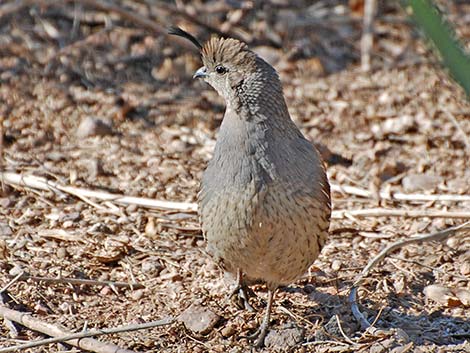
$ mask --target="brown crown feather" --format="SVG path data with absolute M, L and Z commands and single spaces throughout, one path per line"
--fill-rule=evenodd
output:
M 219 64 L 229 64 L 238 67 L 245 67 L 247 68 L 254 67 L 256 56 L 253 52 L 249 50 L 246 44 L 235 39 L 229 38 L 223 38 L 213 37 L 203 45 L 201 52 L 203 62 L 205 66 L 212 67 Z
M 172 35 L 180 36 L 192 42 L 201 52 L 203 62 L 206 67 L 213 67 L 220 64 L 228 64 L 237 67 L 241 67 L 245 69 L 255 68 L 256 54 L 249 50 L 246 44 L 236 39 L 228 38 L 213 37 L 203 45 L 192 35 L 178 27 L 170 27 L 168 33 Z

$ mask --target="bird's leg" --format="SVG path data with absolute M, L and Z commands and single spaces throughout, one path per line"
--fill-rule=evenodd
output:
M 237 275 L 236 284 L 234 288 L 231 292 L 229 296 L 230 299 L 236 295 L 241 303 L 239 303 L 243 308 L 251 312 L 255 311 L 249 302 L 250 294 L 252 293 L 251 291 L 246 284 L 243 279 L 243 275 L 242 271 L 238 268 Z
M 274 295 L 276 289 L 268 289 L 268 300 L 265 314 L 262 322 L 257 331 L 253 334 L 246 338 L 255 340 L 254 345 L 257 349 L 264 345 L 264 340 L 267 334 L 269 326 L 271 311 Z

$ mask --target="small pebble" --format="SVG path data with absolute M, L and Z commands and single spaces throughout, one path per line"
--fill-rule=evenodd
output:
M 331 266 L 332 270 L 337 271 L 342 267 L 342 262 L 339 260 L 335 260 L 333 261 Z
M 402 185 L 405 191 L 410 192 L 425 190 L 431 190 L 437 187 L 441 181 L 440 177 L 435 175 L 421 174 L 411 174 L 404 177 L 402 181 Z
M 265 339 L 265 346 L 270 349 L 277 350 L 281 349 L 283 350 L 288 349 L 293 347 L 302 341 L 304 337 L 304 333 L 303 329 L 295 327 L 293 328 L 274 330 L 269 331 L 269 332 Z
M 188 309 L 187 309 L 179 316 L 179 320 L 190 330 L 195 333 L 203 335 L 208 334 L 215 326 L 221 317 L 215 313 L 208 308 L 192 304 Z
M 460 268 L 460 273 L 465 276 L 470 274 L 470 263 L 468 262 L 466 262 L 462 264 Z
M 136 290 L 132 292 L 131 297 L 133 300 L 137 301 L 141 299 L 144 295 L 144 290 L 142 289 L 138 289 L 140 290 Z
M 231 325 L 226 325 L 221 331 L 222 336 L 227 338 L 228 337 L 232 336 L 236 331 L 234 327 Z
M 83 138 L 91 136 L 97 136 L 109 135 L 113 132 L 110 124 L 107 122 L 99 118 L 91 116 L 88 116 L 82 121 L 77 129 L 76 133 L 78 138 Z
M 68 255 L 66 248 L 62 247 L 59 247 L 57 250 L 57 257 L 61 259 L 65 259 Z

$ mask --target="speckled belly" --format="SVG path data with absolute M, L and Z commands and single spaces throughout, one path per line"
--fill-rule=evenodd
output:
M 327 238 L 330 210 L 321 197 L 317 198 L 307 194 L 289 192 L 283 185 L 269 185 L 256 193 L 254 184 L 250 184 L 243 190 L 233 190 L 229 188 L 212 196 L 200 210 L 203 231 L 207 239 L 209 252 L 231 273 L 240 268 L 249 278 L 262 280 L 275 285 L 291 283 L 304 273 L 318 256 Z

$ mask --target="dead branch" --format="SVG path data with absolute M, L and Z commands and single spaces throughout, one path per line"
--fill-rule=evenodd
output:
M 132 12 L 126 9 L 104 0 L 80 0 L 81 4 L 89 6 L 102 11 L 107 12 L 115 13 L 123 19 L 133 23 L 147 30 L 160 35 L 165 33 L 166 36 L 167 30 L 153 21 L 140 15 L 136 12 Z M 57 1 L 41 0 L 38 1 L 41 5 L 46 6 L 57 4 Z M 76 0 L 66 0 L 66 2 L 72 2 Z
M 433 241 L 442 241 L 451 236 L 459 234 L 462 230 L 470 230 L 470 220 L 460 225 L 426 235 L 417 236 L 407 239 L 398 241 L 391 244 L 385 248 L 370 261 L 355 281 L 350 291 L 349 297 L 349 301 L 353 315 L 360 324 L 362 329 L 372 333 L 376 330 L 359 309 L 358 304 L 359 299 L 358 296 L 358 287 L 362 284 L 363 280 L 377 264 L 383 260 L 388 254 L 409 244 Z
M 430 194 L 432 195 L 424 194 L 407 194 L 398 192 L 380 191 L 380 198 L 384 200 L 411 201 L 450 201 L 459 202 L 470 201 L 470 195 L 448 194 Z M 331 190 L 334 192 L 369 198 L 373 197 L 372 192 L 364 189 L 352 186 L 346 186 L 335 184 L 331 184 Z
M 111 201 L 125 205 L 135 205 L 153 209 L 188 212 L 197 212 L 197 203 L 167 201 L 113 194 L 97 190 L 92 190 L 61 185 L 57 182 L 29 174 L 24 175 L 10 172 L 0 172 L 0 181 L 12 185 L 25 187 L 36 189 L 57 192 L 65 192 L 89 203 L 101 209 L 101 207 L 87 198 L 93 198 L 105 201 Z M 332 212 L 332 219 L 341 219 L 349 217 L 409 217 L 414 218 L 423 217 L 464 218 L 470 218 L 470 211 L 464 211 L 409 210 L 377 208 L 370 209 L 348 210 L 336 210 Z M 366 197 L 370 196 L 368 191 L 355 187 L 332 185 L 332 189 L 344 191 Z M 470 202 L 470 196 L 464 195 L 452 195 L 456 200 L 463 201 L 467 198 Z M 424 196 L 433 196 L 437 199 L 443 199 L 450 200 L 444 195 L 421 195 Z M 412 199 L 417 195 L 408 195 L 407 199 Z M 406 194 L 400 194 L 405 199 Z
M 197 205 L 193 203 L 163 201 L 146 198 L 133 197 L 113 194 L 101 191 L 97 191 L 67 186 L 63 186 L 56 182 L 40 177 L 32 175 L 24 175 L 16 173 L 6 172 L 0 172 L 0 181 L 8 184 L 42 190 L 57 192 L 61 191 L 77 197 L 93 198 L 108 201 L 112 201 L 120 204 L 129 205 L 134 205 L 163 210 L 167 210 L 187 212 L 197 212 Z
M 189 14 L 183 10 L 176 8 L 172 4 L 163 2 L 159 2 L 154 5 L 160 8 L 169 13 L 173 16 L 179 16 L 190 22 L 191 22 L 207 30 L 212 34 L 217 34 L 218 36 L 235 38 L 241 41 L 250 42 L 249 38 L 244 38 L 240 37 L 237 33 L 230 31 L 226 32 L 222 31 L 215 27 L 205 22 L 200 20 L 200 19 Z
M 101 286 L 108 286 L 118 288 L 122 288 L 139 289 L 146 288 L 140 283 L 130 283 L 122 282 L 104 281 L 87 279 L 69 278 L 55 278 L 34 276 L 28 275 L 30 274 L 22 273 L 16 280 L 27 280 L 29 279 L 36 282 L 58 283 L 61 284 L 68 283 L 76 285 L 85 285 L 92 286 L 90 285 Z
M 460 124 L 452 113 L 448 110 L 443 110 L 443 111 L 448 118 L 454 125 L 461 135 L 465 145 L 466 145 L 467 151 L 469 154 L 470 152 L 470 140 L 469 138 L 463 129 Z
M 156 34 L 166 34 L 167 30 L 153 21 L 141 16 L 137 13 L 131 12 L 123 8 L 106 1 L 88 0 L 79 1 L 83 4 L 105 12 L 112 12 L 117 14 L 124 19 L 134 23 Z M 57 1 L 43 0 L 19 0 L 13 3 L 4 5 L 0 8 L 0 18 L 1 18 L 14 12 L 17 12 L 26 7 L 34 4 L 38 4 L 42 6 L 48 6 L 57 5 Z M 65 2 L 71 2 L 76 0 L 65 0 Z
M 1 294 L 8 290 L 9 286 L 10 287 L 19 280 L 21 279 L 21 278 L 24 274 L 25 273 L 21 272 L 20 273 L 13 277 L 11 281 L 8 283 L 2 288 L 0 290 L 0 294 Z
M 373 44 L 373 21 L 375 13 L 376 7 L 376 0 L 365 0 L 364 8 L 363 27 L 363 31 L 361 39 L 361 67 L 363 71 L 370 71 L 370 62 L 371 52 Z
M 412 210 L 377 208 L 373 208 L 369 209 L 347 210 L 336 210 L 332 212 L 332 219 L 339 219 L 348 218 L 348 216 L 357 217 L 400 217 L 419 218 L 423 217 L 436 218 L 457 218 L 470 219 L 470 211 L 447 211 L 425 210 Z
M 121 348 L 113 344 L 101 342 L 89 337 L 94 336 L 133 331 L 151 328 L 171 324 L 175 319 L 171 317 L 160 320 L 142 324 L 129 325 L 120 327 L 104 329 L 96 329 L 73 334 L 59 327 L 37 319 L 26 313 L 13 310 L 0 306 L 0 315 L 9 320 L 17 322 L 31 329 L 54 337 L 24 344 L 5 348 L 0 348 L 0 353 L 11 352 L 18 350 L 59 342 L 63 342 L 80 348 L 86 350 L 99 353 L 136 353 L 133 351 Z

